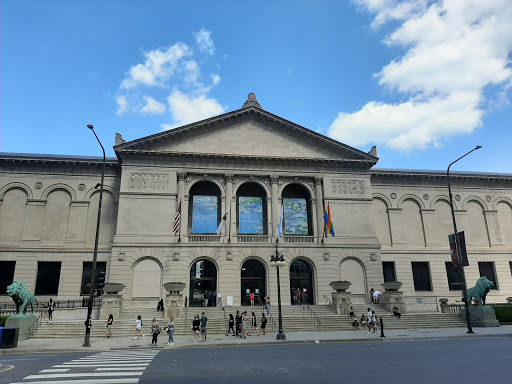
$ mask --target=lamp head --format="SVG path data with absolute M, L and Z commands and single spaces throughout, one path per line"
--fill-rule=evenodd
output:
M 93 130 L 93 125 L 92 124 L 88 124 L 87 127 L 88 128 L 92 130 Z
M 481 146 L 476 146 L 475 150 L 476 149 L 480 149 L 483 147 Z

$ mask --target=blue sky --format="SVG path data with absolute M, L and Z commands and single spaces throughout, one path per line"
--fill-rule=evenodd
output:
M 240 108 L 251 91 L 265 110 L 364 151 L 377 144 L 380 168 L 445 170 L 449 163 L 479 144 L 484 147 L 457 164 L 453 170 L 512 173 L 510 155 L 512 108 L 512 55 L 512 3 L 508 0 L 435 0 L 271 1 L 94 1 L 40 1 L 2 0 L 0 8 L 0 152 L 101 156 L 101 150 L 86 125 L 93 124 L 110 157 L 116 131 L 127 141 Z

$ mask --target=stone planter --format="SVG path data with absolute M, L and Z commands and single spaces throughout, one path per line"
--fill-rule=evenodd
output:
M 401 287 L 403 283 L 402 282 L 398 282 L 394 281 L 396 282 L 387 282 L 380 285 L 386 290 L 384 291 L 398 291 Z
M 125 285 L 124 284 L 116 283 L 105 283 L 103 289 L 106 294 L 119 294 L 125 287 Z
M 347 288 L 348 289 L 351 284 L 351 282 L 347 281 L 334 281 L 336 282 L 332 282 L 329 284 L 335 291 L 340 292 L 345 292 Z
M 507 300 L 507 304 L 512 304 L 512 297 L 507 297 L 506 300 Z
M 185 289 L 186 285 L 185 283 L 179 282 L 170 282 L 166 283 L 162 286 L 171 294 L 176 294 L 180 292 Z
M 440 298 L 439 301 L 441 304 L 446 304 L 448 303 L 448 299 L 446 298 Z

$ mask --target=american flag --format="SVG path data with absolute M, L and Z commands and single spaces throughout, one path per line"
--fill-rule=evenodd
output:
M 180 227 L 181 213 L 181 203 L 180 201 L 178 208 L 178 209 L 174 218 L 173 227 L 173 231 L 174 235 L 178 235 Z

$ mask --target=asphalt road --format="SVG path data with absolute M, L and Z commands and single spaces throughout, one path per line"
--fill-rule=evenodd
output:
M 510 369 L 512 361 L 512 338 L 483 338 L 467 340 L 354 343 L 327 343 L 300 345 L 231 347 L 219 348 L 181 349 L 148 350 L 137 350 L 126 352 L 113 351 L 97 354 L 85 353 L 24 355 L 20 356 L 10 355 L 0 360 L 3 365 L 14 365 L 13 369 L 0 373 L 0 383 L 79 383 L 114 383 L 182 383 L 242 383 L 246 384 L 342 382 L 347 383 L 399 383 L 406 382 L 435 384 L 458 382 L 466 384 L 488 382 L 504 383 L 510 381 Z M 115 367 L 120 364 L 121 368 L 103 368 L 103 373 L 90 374 L 100 363 Z M 138 372 L 137 364 L 143 367 L 140 374 L 133 372 Z M 88 366 L 75 365 L 75 360 Z M 64 368 L 68 368 L 63 374 L 58 370 Z

